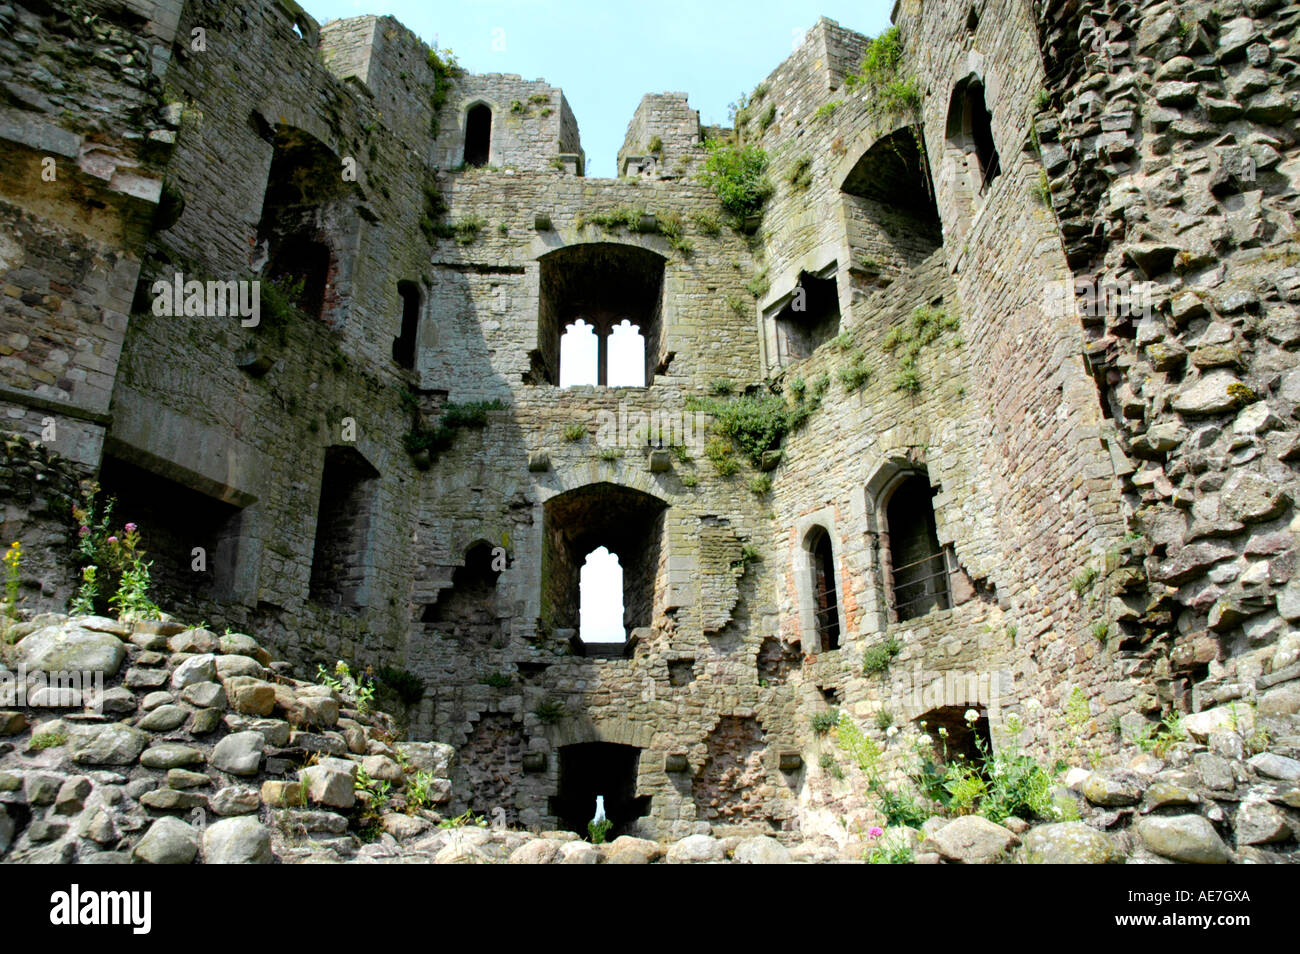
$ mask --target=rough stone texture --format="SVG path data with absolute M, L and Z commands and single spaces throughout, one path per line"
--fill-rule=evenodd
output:
M 922 847 L 929 847 L 948 860 L 963 864 L 986 864 L 998 858 L 1018 842 L 1017 837 L 1005 827 L 995 824 L 981 817 L 972 815 L 957 818 L 930 835 Z
M 244 816 L 220 820 L 206 828 L 203 835 L 203 850 L 205 864 L 266 864 L 274 862 L 270 832 L 255 818 Z
M 191 826 L 175 818 L 163 817 L 154 822 L 133 850 L 133 856 L 149 864 L 189 864 L 196 857 L 199 847 L 199 833 Z
M 1198 815 L 1183 815 L 1168 817 L 1149 817 L 1141 819 L 1136 825 L 1136 829 L 1146 847 L 1156 854 L 1176 861 L 1200 864 L 1221 864 L 1231 861 L 1231 854 L 1210 822 Z
M 1119 861 L 1122 857 L 1111 842 L 1107 835 L 1081 822 L 1064 822 L 1035 828 L 1023 837 L 1018 857 L 1029 863 L 1054 864 L 1106 864 Z

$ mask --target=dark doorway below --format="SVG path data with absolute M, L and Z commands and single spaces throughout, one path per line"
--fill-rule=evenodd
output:
M 551 800 L 551 813 L 556 816 L 560 827 L 587 837 L 589 823 L 594 816 L 597 796 L 604 795 L 606 816 L 613 823 L 606 840 L 630 833 L 633 822 L 648 812 L 650 796 L 636 797 L 635 792 L 640 749 L 633 746 L 612 743 L 594 742 L 565 746 L 559 749 L 559 794 Z

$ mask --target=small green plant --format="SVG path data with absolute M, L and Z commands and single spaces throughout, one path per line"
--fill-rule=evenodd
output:
M 111 536 L 105 541 L 112 561 L 122 568 L 117 590 L 109 599 L 109 604 L 117 609 L 119 620 L 126 621 L 159 619 L 162 611 L 149 597 L 152 561 L 145 561 L 137 526 L 132 523 L 126 523 L 121 537 Z
M 894 715 L 889 709 L 882 709 L 877 711 L 875 718 L 875 722 L 876 726 L 881 732 L 885 732 L 894 725 Z
M 587 429 L 585 425 L 576 422 L 568 425 L 564 428 L 563 437 L 566 442 L 573 443 L 581 440 L 587 435 Z
M 65 745 L 69 739 L 68 733 L 63 730 L 56 730 L 34 735 L 29 745 L 31 749 L 39 751 Z
M 510 104 L 510 112 L 516 114 L 522 114 L 526 112 L 526 106 L 520 99 L 513 99 Z
M 659 215 L 657 219 L 658 230 L 667 240 L 670 247 L 684 255 L 689 255 L 693 250 L 693 246 L 689 239 L 685 237 L 683 221 L 679 213 L 671 211 Z
M 902 72 L 903 44 L 897 27 L 891 27 L 869 42 L 858 72 L 847 75 L 845 84 L 850 90 L 860 86 L 868 90 L 870 105 L 875 111 L 916 114 L 920 108 L 922 91 L 919 83 L 915 78 L 904 76 Z
M 842 105 L 842 100 L 832 100 L 819 107 L 813 114 L 813 118 L 817 120 L 823 120 L 831 118 L 840 105 Z
M 847 352 L 852 348 L 854 340 L 852 333 L 848 331 L 843 331 L 832 339 L 827 343 L 834 349 L 841 352 Z
M 1157 724 L 1149 724 L 1140 730 L 1134 732 L 1130 740 L 1143 751 L 1151 753 L 1162 759 L 1166 757 L 1174 745 L 1187 739 L 1181 714 L 1175 711 L 1169 711 Z
M 734 389 L 733 383 L 730 379 L 724 378 L 719 378 L 711 382 L 709 390 L 711 394 L 718 396 L 727 396 L 732 394 Z
M 751 215 L 758 214 L 774 189 L 766 176 L 768 158 L 765 152 L 756 146 L 744 146 L 733 140 L 712 139 L 706 145 L 707 155 L 701 179 L 718 197 L 724 211 L 741 220 Z
M 18 595 L 20 584 L 20 568 L 22 553 L 20 541 L 13 541 L 1 559 L 5 567 L 4 603 L 0 610 L 0 616 L 3 620 L 3 630 L 4 644 L 8 644 L 8 634 L 13 624 L 18 618 Z
M 1092 634 L 1100 643 L 1105 644 L 1110 634 L 1111 625 L 1109 621 L 1105 620 L 1098 620 L 1093 623 L 1091 627 Z
M 446 819 L 439 823 L 439 829 L 453 829 L 465 827 L 471 827 L 488 828 L 488 822 L 486 818 L 478 815 L 472 810 L 468 810 L 462 815 Z
M 453 223 L 452 228 L 455 240 L 461 245 L 468 245 L 476 241 L 480 233 L 486 226 L 486 220 L 478 216 L 470 216 Z
M 613 823 L 607 819 L 602 819 L 599 821 L 592 821 L 588 823 L 588 831 L 590 842 L 594 845 L 604 844 L 607 835 L 611 828 Z
M 750 308 L 743 299 L 738 296 L 732 295 L 728 295 L 725 300 L 728 307 L 731 311 L 741 317 L 745 317 L 749 314 Z
M 810 723 L 815 735 L 825 735 L 839 724 L 840 716 L 838 710 L 830 709 L 815 713 L 811 718 Z
M 721 224 L 717 216 L 707 212 L 697 212 L 692 215 L 692 221 L 700 233 L 708 237 L 717 237 L 721 232 Z
M 752 277 L 745 287 L 755 299 L 760 299 L 766 295 L 770 289 L 770 281 L 768 277 L 766 269 L 759 269 Z
M 647 151 L 652 154 L 661 154 L 663 150 L 663 145 L 662 138 L 656 134 L 649 141 Z
M 1040 170 L 1039 176 L 1035 190 L 1035 195 L 1043 206 L 1051 208 L 1052 203 L 1052 194 L 1050 186 L 1050 181 L 1046 171 Z
M 1051 94 L 1047 89 L 1043 88 L 1038 90 L 1033 99 L 1033 108 L 1035 112 L 1041 112 L 1045 110 L 1050 106 L 1051 100 Z
M 691 488 L 698 486 L 698 478 L 693 474 L 687 473 L 680 476 L 681 483 L 684 487 Z
M 751 492 L 757 496 L 764 496 L 770 493 L 772 485 L 771 479 L 766 473 L 752 476 L 748 482 L 748 486 Z
M 389 665 L 379 666 L 375 673 L 376 679 L 384 684 L 394 691 L 405 705 L 410 706 L 419 702 L 424 697 L 425 689 L 424 679 L 405 669 Z
M 812 160 L 810 156 L 802 156 L 792 164 L 786 175 L 786 180 L 793 190 L 797 192 L 805 191 L 812 185 Z
M 332 673 L 323 666 L 318 664 L 317 678 L 319 682 L 354 702 L 357 712 L 364 715 L 370 711 L 375 693 L 374 681 L 367 672 L 355 671 L 343 660 L 337 660 Z
M 416 812 L 428 807 L 432 803 L 434 775 L 430 772 L 424 771 L 416 771 L 406 782 L 405 795 L 408 814 Z
M 902 646 L 896 637 L 890 636 L 885 640 L 869 648 L 864 652 L 862 668 L 864 673 L 871 674 L 877 674 L 885 672 L 889 667 L 895 657 L 901 652 Z
M 602 461 L 609 462 L 614 462 L 622 458 L 622 451 L 618 448 L 607 447 L 600 450 L 597 455 Z
M 705 455 L 712 463 L 718 476 L 729 477 L 735 474 L 739 469 L 739 463 L 734 459 L 731 446 L 727 441 L 717 438 L 711 438 L 705 448 Z
M 550 725 L 559 722 L 564 716 L 566 712 L 565 706 L 561 701 L 554 699 L 546 699 L 539 703 L 533 712 L 543 724 Z
M 819 758 L 819 765 L 824 772 L 836 780 L 841 780 L 845 777 L 842 769 L 833 755 L 828 752 L 824 752 Z
M 845 390 L 850 392 L 859 390 L 869 382 L 873 371 L 866 365 L 865 355 L 860 351 L 855 351 L 850 356 L 850 364 L 838 370 L 837 375 Z
M 1071 580 L 1070 587 L 1077 596 L 1082 596 L 1092 585 L 1099 575 L 1098 571 L 1095 567 L 1087 566 L 1078 572 Z
M 495 671 L 485 675 L 480 681 L 483 684 L 495 688 L 504 688 L 512 685 L 513 679 L 511 675 L 497 671 Z
M 869 850 L 866 859 L 867 863 L 872 864 L 907 865 L 913 864 L 915 860 L 913 851 L 907 843 L 898 843 L 886 847 L 876 846 Z
M 762 559 L 761 554 L 757 547 L 749 543 L 747 543 L 742 546 L 740 558 L 732 563 L 732 568 L 740 568 L 742 575 L 752 563 L 758 562 Z

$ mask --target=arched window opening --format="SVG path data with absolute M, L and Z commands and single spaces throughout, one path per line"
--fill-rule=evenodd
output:
M 830 535 L 823 527 L 814 527 L 806 539 L 805 544 L 809 559 L 810 591 L 813 607 L 813 616 L 817 639 L 817 644 L 821 651 L 831 651 L 839 648 L 840 636 L 840 627 L 837 584 L 833 549 Z
M 644 387 L 646 382 L 645 351 L 645 340 L 637 326 L 625 319 L 619 324 L 614 326 L 607 339 L 607 375 L 608 387 Z
M 670 355 L 663 351 L 662 294 L 665 261 L 662 256 L 641 247 L 608 243 L 582 243 L 555 250 L 541 257 L 537 348 L 530 354 L 531 370 L 525 374 L 525 383 L 567 386 L 573 383 L 593 383 L 600 386 L 649 386 Z M 584 375 L 582 381 L 571 381 L 561 368 L 567 357 L 563 352 L 565 331 L 580 319 L 595 335 L 595 378 Z M 641 354 L 640 376 L 631 366 L 637 351 Z
M 549 498 L 544 505 L 541 618 L 550 630 L 569 640 L 576 655 L 613 657 L 629 653 L 654 618 L 656 594 L 664 568 L 661 553 L 666 503 L 657 497 L 623 486 L 602 481 L 569 490 Z
M 907 124 L 877 139 L 859 158 L 842 181 L 841 193 L 851 257 L 841 266 L 848 270 L 849 284 L 854 293 L 868 293 L 887 286 L 907 271 L 923 263 L 943 245 L 943 234 L 929 162 L 918 127 Z
M 985 101 L 984 85 L 973 77 L 962 82 L 954 89 L 950 103 L 947 125 L 947 137 L 949 142 L 966 153 L 974 155 L 977 165 L 973 171 L 978 174 L 978 194 L 984 194 L 993 180 L 1001 173 L 1000 162 L 992 129 L 992 118 Z
M 889 499 L 886 511 L 894 609 L 899 621 L 917 618 L 935 610 L 947 609 L 951 605 L 946 554 L 938 541 L 933 506 L 933 490 L 924 474 L 916 473 L 905 478 L 894 490 Z
M 598 379 L 600 342 L 592 326 L 579 318 L 567 327 L 560 340 L 560 387 L 569 387 L 580 385 L 597 385 Z
M 400 281 L 397 286 L 399 295 L 402 301 L 402 316 L 399 336 L 393 340 L 392 352 L 394 361 L 403 368 L 414 368 L 416 344 L 421 307 L 421 293 L 417 284 L 409 281 Z
M 491 138 L 492 112 L 486 104 L 479 103 L 471 107 L 466 113 L 464 161 L 465 165 L 480 167 L 488 164 Z
M 606 838 L 635 833 L 635 821 L 648 812 L 651 796 L 636 796 L 636 789 L 641 749 L 629 745 L 601 742 L 589 742 L 562 746 L 558 752 L 558 793 L 549 801 L 549 808 L 562 828 L 586 835 L 588 823 L 594 818 L 597 796 L 602 799 L 607 820 L 612 824 Z
M 251 124 L 271 142 L 273 149 L 257 232 L 259 242 L 266 250 L 266 264 L 263 272 L 291 302 L 311 317 L 324 318 L 332 259 L 328 241 L 331 237 L 330 210 L 337 209 L 352 187 L 339 176 L 339 156 L 307 132 L 283 125 L 272 126 L 259 113 L 250 114 Z
M 627 639 L 624 626 L 623 585 L 623 570 L 616 555 L 602 545 L 587 555 L 580 573 L 580 620 L 579 637 L 583 643 L 623 643 Z

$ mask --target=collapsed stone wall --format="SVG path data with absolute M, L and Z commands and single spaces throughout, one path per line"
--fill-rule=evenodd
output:
M 1276 648 L 1293 621 L 1293 469 L 1297 293 L 1295 232 L 1297 145 L 1294 129 L 1296 6 L 1267 2 L 1206 5 L 1154 3 L 1123 11 L 1101 3 L 1057 29 L 1061 47 L 1077 46 L 1076 66 L 1048 88 L 1047 107 L 1035 121 L 1052 195 L 1078 286 L 1062 303 L 1081 322 L 1089 366 L 1103 390 L 1107 425 L 1129 462 L 1122 473 L 1126 508 L 1143 537 L 1148 588 L 1133 653 L 1152 680 L 1134 707 L 1149 714 L 1170 705 L 1192 712 L 1239 700 L 1277 718 L 1295 714 L 1286 699 L 1296 673 L 1272 671 Z

